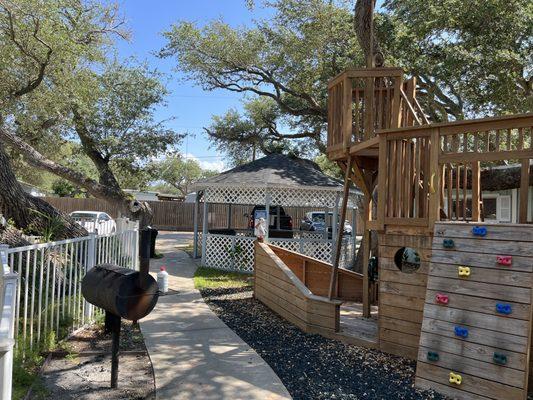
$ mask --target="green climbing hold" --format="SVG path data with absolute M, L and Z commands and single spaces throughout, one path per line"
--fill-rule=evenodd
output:
M 495 352 L 493 356 L 493 361 L 497 364 L 502 365 L 506 365 L 507 363 L 507 356 L 504 354 Z
M 439 361 L 439 354 L 436 352 L 432 351 L 428 351 L 427 354 L 427 359 L 430 361 Z

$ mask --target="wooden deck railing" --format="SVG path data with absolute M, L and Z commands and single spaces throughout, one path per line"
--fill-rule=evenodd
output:
M 346 71 L 331 80 L 328 86 L 328 152 L 343 150 L 353 144 L 375 137 L 376 130 L 427 124 L 428 122 L 416 98 L 416 82 L 414 78 L 404 81 L 403 77 L 404 71 L 399 68 L 376 68 L 372 69 L 354 69 Z
M 378 132 L 380 147 L 377 224 L 381 227 L 387 224 L 429 226 L 437 220 L 466 220 L 479 221 L 481 217 L 481 193 L 480 172 L 482 168 L 500 162 L 521 164 L 519 222 L 526 223 L 528 214 L 528 196 L 530 161 L 533 157 L 533 114 L 518 115 L 445 123 L 416 127 L 393 129 Z M 467 206 L 470 200 L 472 206 Z

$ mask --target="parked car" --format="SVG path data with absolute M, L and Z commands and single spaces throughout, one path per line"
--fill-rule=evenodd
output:
M 300 230 L 307 231 L 320 232 L 324 232 L 325 226 L 325 211 L 313 211 L 311 212 L 307 212 L 304 218 L 301 222 L 300 226 Z M 344 222 L 344 235 L 352 235 L 353 228 L 346 219 Z M 329 236 L 331 237 L 332 228 L 333 212 L 328 212 L 328 228 Z M 336 220 L 340 221 L 340 215 L 338 215 Z
M 110 234 L 116 232 L 116 224 L 114 220 L 105 212 L 92 211 L 75 211 L 69 214 L 71 218 L 72 218 L 89 232 L 91 233 L 104 234 Z
M 293 238 L 293 224 L 292 217 L 286 214 L 282 206 L 269 206 L 269 237 L 276 238 Z M 265 206 L 259 205 L 254 207 L 249 215 L 246 215 L 249 219 L 248 225 L 249 229 L 254 229 L 254 220 L 260 216 L 256 215 L 267 212 Z M 278 223 L 278 214 L 279 216 L 279 226 Z

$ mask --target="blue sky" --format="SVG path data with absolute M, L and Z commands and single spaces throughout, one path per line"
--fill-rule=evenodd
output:
M 170 93 L 167 107 L 158 110 L 157 117 L 161 119 L 172 117 L 177 118 L 168 124 L 177 131 L 190 133 L 181 147 L 182 153 L 191 155 L 198 159 L 204 167 L 220 169 L 223 167 L 223 156 L 213 149 L 209 149 L 209 142 L 201 127 L 209 125 L 212 114 L 222 114 L 232 107 L 241 108 L 241 96 L 224 91 L 207 92 L 182 79 L 184 78 L 172 70 L 176 63 L 171 59 L 162 60 L 153 55 L 166 44 L 161 32 L 168 30 L 173 23 L 182 20 L 194 21 L 201 25 L 205 24 L 214 19 L 222 18 L 232 26 L 249 25 L 255 20 L 265 16 L 268 11 L 257 7 L 251 12 L 245 6 L 245 0 L 154 0 L 150 1 L 134 0 L 124 0 L 119 3 L 132 35 L 130 42 L 118 42 L 119 54 L 124 58 L 134 56 L 139 60 L 146 60 L 153 67 L 170 75 L 168 86 Z

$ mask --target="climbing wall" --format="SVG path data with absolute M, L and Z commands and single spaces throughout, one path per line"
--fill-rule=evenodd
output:
M 529 367 L 529 355 L 531 339 L 531 319 L 533 255 L 533 225 L 479 225 L 456 223 L 438 223 L 435 227 L 421 332 L 416 376 L 416 386 L 424 388 L 431 388 L 456 399 L 486 399 L 503 400 L 526 399 Z

